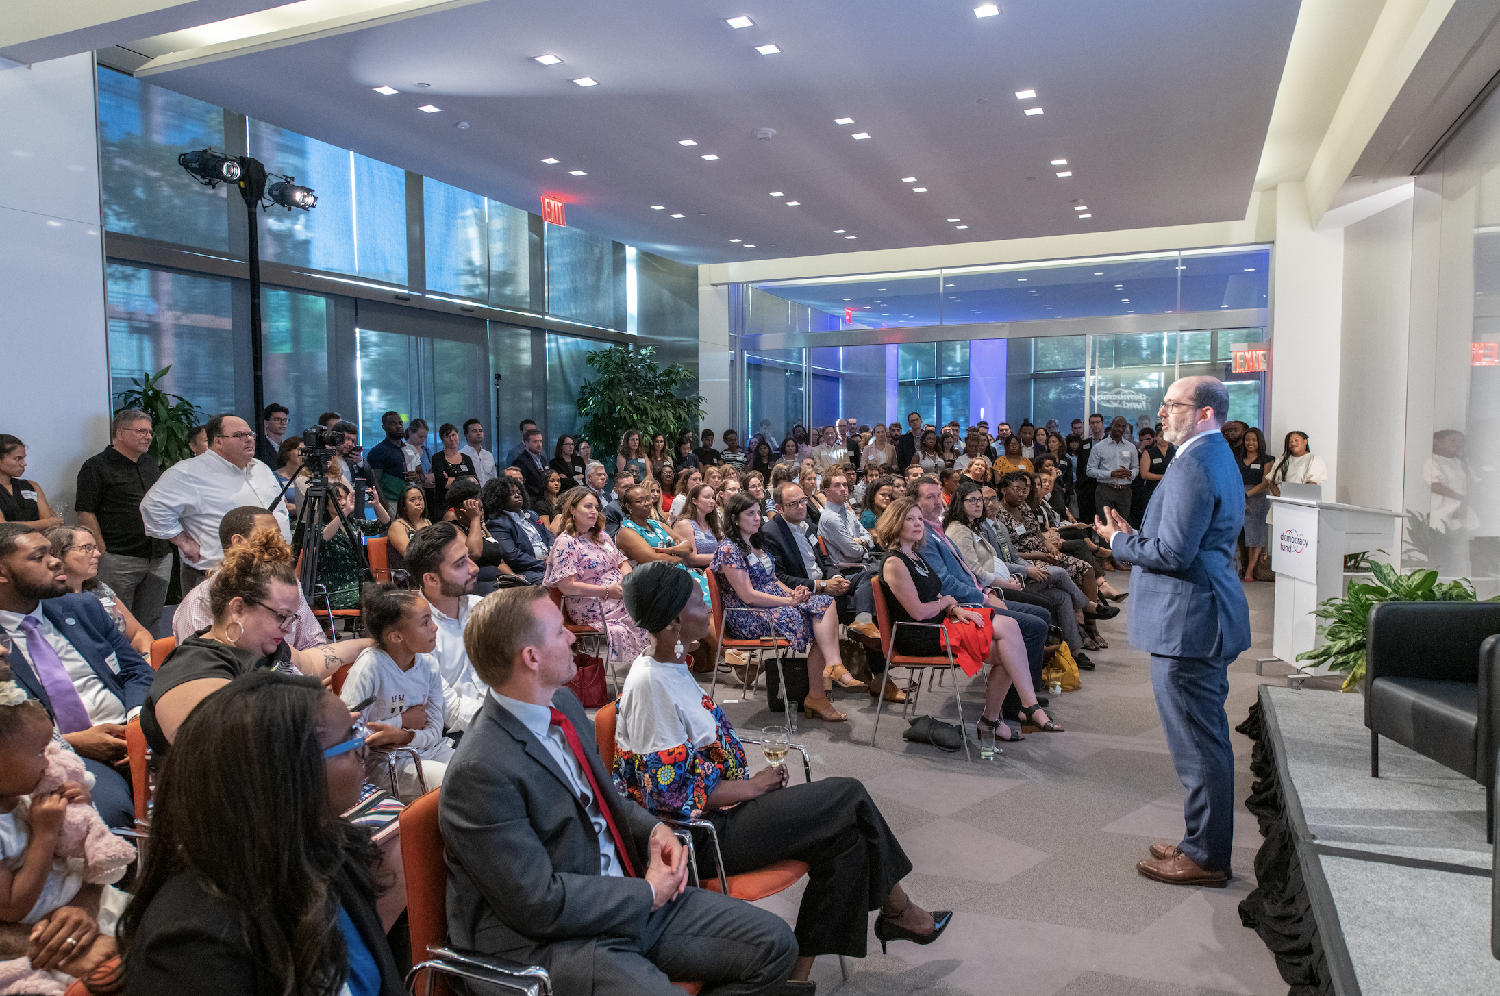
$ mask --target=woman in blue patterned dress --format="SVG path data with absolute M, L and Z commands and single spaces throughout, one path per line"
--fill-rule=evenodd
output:
M 832 597 L 810 593 L 805 587 L 789 588 L 777 578 L 772 557 L 762 549 L 760 532 L 762 520 L 757 501 L 742 492 L 732 497 L 726 508 L 726 535 L 709 567 L 717 573 L 724 610 L 724 629 L 730 638 L 753 639 L 776 635 L 789 642 L 793 653 L 808 653 L 808 674 L 824 680 L 811 680 L 804 706 L 805 715 L 831 722 L 844 722 L 848 718 L 834 708 L 826 693 L 833 669 L 840 663 L 837 616 Z M 751 612 L 733 611 L 746 608 L 760 611 Z
M 604 625 L 608 632 L 611 657 L 616 663 L 629 663 L 650 643 L 650 636 L 632 623 L 621 601 L 621 583 L 632 566 L 605 532 L 597 498 L 587 488 L 575 488 L 565 495 L 559 512 L 562 528 L 548 556 L 543 585 L 559 588 L 565 597 L 564 608 L 567 617 L 576 624 L 597 627 Z
M 874 930 L 883 947 L 896 938 L 927 945 L 944 931 L 952 912 L 931 913 L 911 901 L 899 883 L 913 867 L 879 810 L 858 779 L 833 777 L 788 787 L 786 765 L 772 765 L 751 776 L 743 747 L 726 717 L 689 674 L 684 655 L 709 631 L 710 613 L 698 589 L 673 567 L 655 562 L 638 569 L 624 583 L 624 599 L 633 619 L 653 634 L 653 646 L 634 663 L 617 700 L 616 749 L 613 772 L 618 789 L 654 814 L 664 819 L 704 818 L 713 824 L 728 875 L 747 873 L 781 860 L 803 860 L 811 867 L 795 928 L 800 953 L 790 978 L 805 982 L 817 954 L 865 956 L 869 910 L 880 909 Z M 699 846 L 699 876 L 716 876 L 711 847 Z

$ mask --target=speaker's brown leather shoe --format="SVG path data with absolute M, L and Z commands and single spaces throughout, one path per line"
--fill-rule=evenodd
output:
M 1149 852 L 1153 858 L 1159 861 L 1171 859 L 1181 853 L 1176 845 L 1160 841 L 1151 843 L 1149 848 Z
M 1176 856 L 1168 859 L 1144 859 L 1137 863 L 1137 871 L 1143 876 L 1166 884 L 1189 885 L 1223 888 L 1227 886 L 1229 875 L 1228 871 L 1211 871 L 1202 868 L 1186 855 L 1180 852 Z

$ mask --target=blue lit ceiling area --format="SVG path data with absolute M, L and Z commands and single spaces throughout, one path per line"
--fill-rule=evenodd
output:
M 1013 263 L 923 271 L 771 282 L 756 285 L 763 291 L 842 319 L 841 327 L 900 328 L 1143 314 L 1165 314 L 1268 307 L 1269 246 L 1256 246 L 1162 252 L 1046 262 Z

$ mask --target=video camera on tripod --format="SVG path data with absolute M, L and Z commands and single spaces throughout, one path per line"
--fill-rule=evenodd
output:
M 336 518 L 355 555 L 363 581 L 375 580 L 364 551 L 360 536 L 347 520 L 330 492 L 328 469 L 348 438 L 348 433 L 341 428 L 316 425 L 303 431 L 303 468 L 308 474 L 303 491 L 303 499 L 292 544 L 298 552 L 299 581 L 310 606 L 318 583 L 319 558 L 323 541 L 323 523 L 329 514 Z M 294 482 L 290 479 L 270 507 L 273 511 Z M 323 600 L 328 603 L 328 593 L 324 588 Z

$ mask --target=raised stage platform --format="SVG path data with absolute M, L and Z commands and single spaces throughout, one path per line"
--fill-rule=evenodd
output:
M 1267 686 L 1260 688 L 1259 706 L 1239 729 L 1257 740 L 1253 765 L 1256 780 L 1248 805 L 1267 839 L 1256 859 L 1257 888 L 1241 905 L 1242 920 L 1257 930 L 1273 952 L 1293 996 L 1328 992 L 1340 996 L 1418 996 L 1422 994 L 1500 994 L 1500 963 L 1491 956 L 1492 851 L 1485 834 L 1485 797 L 1482 786 L 1388 740 L 1381 741 L 1381 778 L 1371 778 L 1362 695 Z

